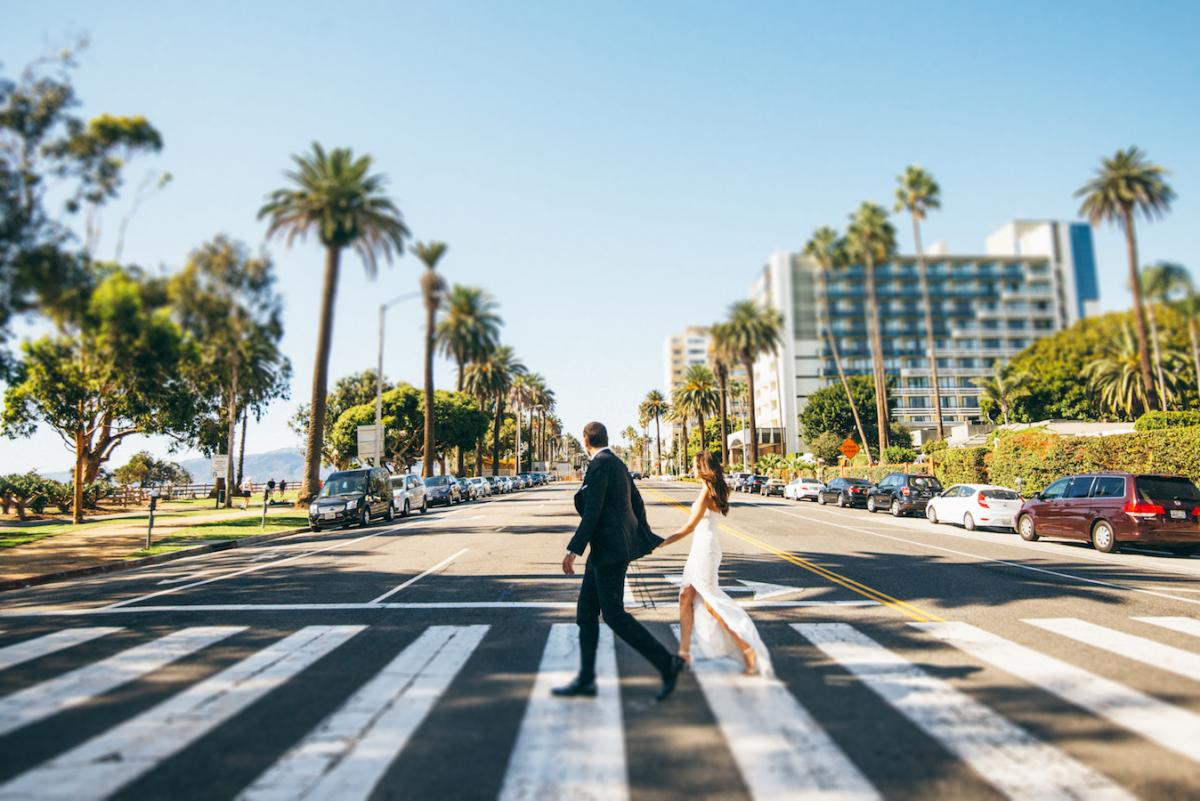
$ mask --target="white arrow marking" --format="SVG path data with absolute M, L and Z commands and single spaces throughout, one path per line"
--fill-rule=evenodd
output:
M 723 586 L 719 588 L 727 593 L 754 593 L 754 601 L 758 601 L 787 594 L 803 591 L 804 588 L 738 579 L 744 586 L 740 587 L 734 586 Z M 664 579 L 676 586 L 682 586 L 682 575 L 664 575 Z

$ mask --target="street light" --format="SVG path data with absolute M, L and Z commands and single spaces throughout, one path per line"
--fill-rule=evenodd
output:
M 377 389 L 375 422 L 377 434 L 377 450 L 376 463 L 380 462 L 383 449 L 382 436 L 382 397 L 383 375 L 383 355 L 385 336 L 385 315 L 388 308 L 402 302 L 419 298 L 423 294 L 419 291 L 403 294 L 381 304 L 379 308 L 379 334 L 377 372 Z

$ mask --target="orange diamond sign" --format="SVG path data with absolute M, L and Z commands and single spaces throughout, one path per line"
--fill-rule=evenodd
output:
M 846 438 L 840 446 L 839 450 L 845 457 L 848 461 L 852 461 L 855 456 L 860 452 L 860 448 L 854 440 L 850 438 Z

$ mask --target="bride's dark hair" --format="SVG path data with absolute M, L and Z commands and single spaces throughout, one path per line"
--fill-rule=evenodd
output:
M 702 450 L 695 455 L 694 464 L 697 476 L 705 483 L 707 493 L 714 507 L 723 515 L 727 515 L 729 510 L 729 491 L 719 459 L 707 450 Z

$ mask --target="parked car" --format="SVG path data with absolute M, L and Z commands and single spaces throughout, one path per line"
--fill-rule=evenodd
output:
M 840 507 L 865 506 L 868 492 L 871 486 L 865 479 L 839 477 L 832 480 L 822 488 L 817 497 L 818 504 L 823 505 L 833 503 Z
M 462 501 L 461 491 L 455 476 L 439 475 L 425 478 L 424 481 L 430 505 L 441 505 L 451 506 Z
M 635 480 L 639 480 L 643 477 L 641 471 L 631 471 L 630 474 L 631 479 Z
M 764 475 L 751 475 L 744 483 L 741 491 L 752 494 L 761 494 L 763 486 L 769 481 L 769 477 Z
M 783 498 L 787 484 L 781 479 L 772 478 L 762 485 L 760 489 L 760 494 L 767 496 L 779 496 Z
M 310 505 L 308 512 L 309 525 L 312 531 L 319 531 L 323 525 L 337 525 L 348 526 L 355 522 L 364 527 L 376 516 L 391 521 L 394 517 L 394 511 L 389 470 L 382 467 L 335 472 L 327 478 L 316 498 Z
M 929 500 L 925 509 L 926 518 L 932 523 L 953 523 L 972 531 L 979 527 L 995 527 L 1012 529 L 1022 505 L 1022 497 L 1014 490 L 994 485 L 972 484 L 957 484 L 949 487 L 945 491 Z
M 460 496 L 463 501 L 473 501 L 480 497 L 476 488 L 471 484 L 467 478 L 463 477 L 455 477 L 460 490 Z
M 1160 546 L 1185 557 L 1200 551 L 1200 489 L 1185 477 L 1170 475 L 1115 473 L 1098 473 L 1070 476 L 1057 480 L 1025 502 L 1018 515 L 1016 528 L 1022 538 L 1030 542 L 1046 536 L 1089 541 L 1099 551 L 1111 553 L 1126 543 Z
M 477 498 L 485 498 L 490 497 L 493 493 L 492 485 L 483 477 L 473 477 L 468 479 L 468 483 L 472 486 Z
M 506 476 L 498 476 L 494 480 L 498 487 L 501 494 L 507 494 L 513 492 L 515 488 L 511 479 Z
M 942 492 L 943 488 L 935 477 L 921 474 L 892 473 L 870 489 L 867 495 L 867 510 L 873 513 L 880 510 L 890 511 L 892 515 L 898 517 L 915 511 L 924 512 L 929 499 Z
M 419 477 L 410 475 L 392 476 L 390 481 L 392 490 L 393 506 L 402 516 L 407 516 L 412 510 L 418 510 L 423 514 L 428 511 L 429 504 L 425 486 Z
M 741 491 L 744 484 L 748 479 L 752 477 L 752 473 L 742 472 L 730 474 L 729 481 L 729 486 L 734 491 Z
M 799 501 L 806 500 L 818 501 L 819 495 L 824 486 L 820 481 L 814 478 L 797 478 L 788 484 L 784 492 L 784 497 L 790 499 Z

